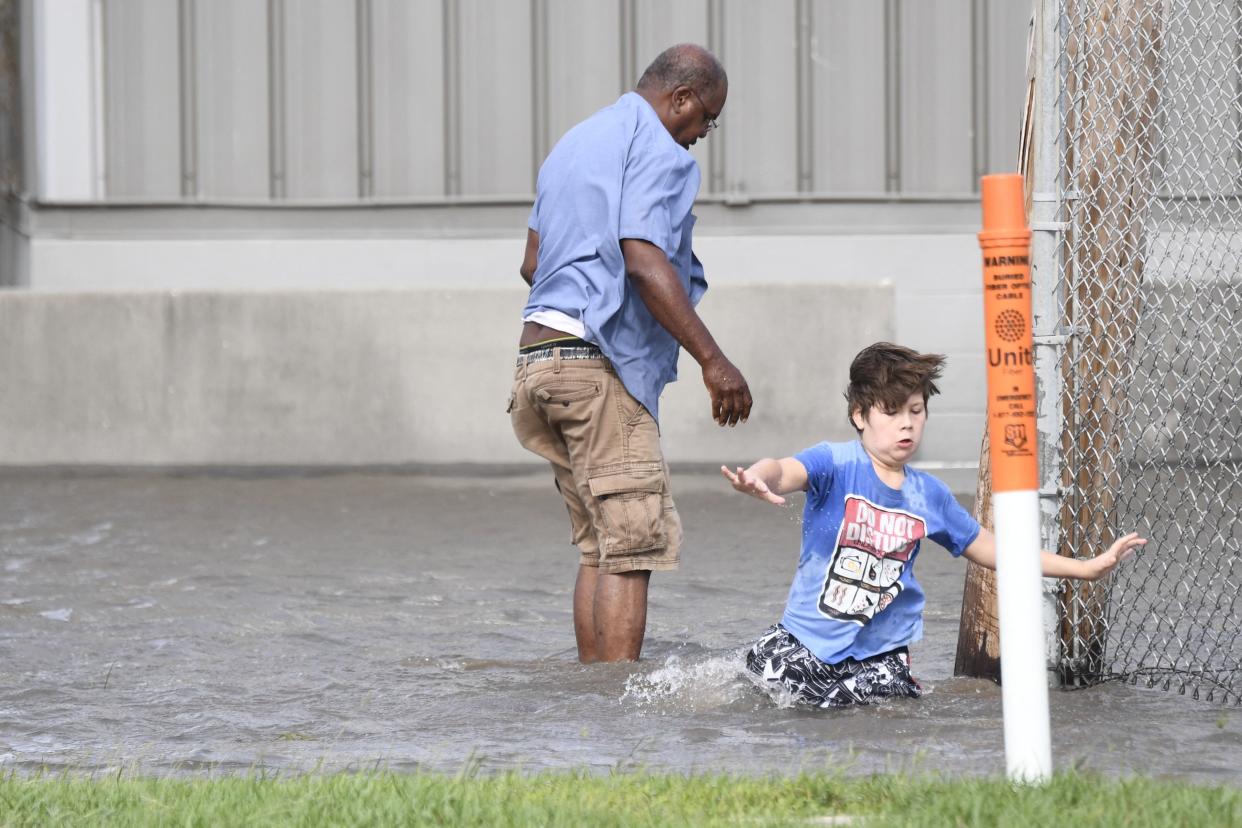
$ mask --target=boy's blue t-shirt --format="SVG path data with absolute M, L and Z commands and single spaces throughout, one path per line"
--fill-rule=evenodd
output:
M 848 658 L 865 659 L 921 639 L 924 593 L 912 570 L 923 537 L 929 537 L 958 557 L 977 536 L 981 527 L 937 478 L 909 467 L 900 491 L 881 482 L 859 440 L 846 443 L 821 443 L 795 455 L 809 474 L 804 514 L 802 551 L 781 623 L 821 660 L 832 665 Z

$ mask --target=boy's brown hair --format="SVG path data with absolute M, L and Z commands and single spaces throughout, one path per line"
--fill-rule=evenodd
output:
M 860 431 L 852 418 L 853 413 L 859 412 L 864 418 L 873 406 L 879 406 L 887 413 L 894 413 L 901 409 L 912 394 L 921 392 L 925 405 L 930 396 L 940 393 L 934 380 L 940 378 L 946 358 L 938 354 L 921 354 L 911 349 L 887 342 L 878 342 L 863 349 L 851 363 L 849 375 L 850 382 L 845 395 L 847 400 L 847 416 L 856 431 Z

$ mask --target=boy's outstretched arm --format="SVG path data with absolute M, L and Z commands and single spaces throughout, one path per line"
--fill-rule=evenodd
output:
M 722 474 L 732 485 L 738 491 L 777 505 L 785 505 L 785 499 L 782 495 L 796 491 L 805 491 L 808 480 L 807 471 L 801 462 L 791 456 L 779 460 L 766 458 L 756 462 L 746 469 L 738 466 L 735 473 L 725 466 L 721 467 Z
M 1045 550 L 1041 551 L 1041 573 L 1046 577 L 1066 578 L 1089 581 L 1094 581 L 1112 572 L 1119 564 L 1148 542 L 1133 532 L 1120 537 L 1103 553 L 1091 559 L 1080 560 L 1057 555 Z M 994 570 L 996 566 L 996 545 L 994 533 L 983 527 L 978 536 L 964 551 L 964 557 L 978 564 Z

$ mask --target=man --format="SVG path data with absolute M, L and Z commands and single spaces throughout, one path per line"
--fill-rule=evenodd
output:
M 670 494 L 667 468 L 659 444 L 658 401 L 665 384 L 675 379 L 679 344 L 699 363 L 716 423 L 731 426 L 747 419 L 753 402 L 744 377 L 722 352 L 693 308 L 706 289 L 702 267 L 691 249 L 692 207 L 700 182 L 699 168 L 687 149 L 714 129 L 727 95 L 727 78 L 718 61 L 705 49 L 689 44 L 671 47 L 655 59 L 634 90 L 570 130 L 553 149 L 540 170 L 521 274 L 530 287 L 510 408 L 514 430 L 523 446 L 549 460 L 570 515 L 571 539 L 582 551 L 574 595 L 574 625 L 581 662 L 638 660 L 645 630 L 650 572 L 678 567 L 682 527 Z

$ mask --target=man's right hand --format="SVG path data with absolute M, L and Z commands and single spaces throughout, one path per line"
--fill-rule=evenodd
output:
M 753 402 L 746 380 L 738 369 L 722 355 L 717 358 L 709 361 L 702 367 L 703 381 L 710 395 L 713 419 L 721 426 L 733 426 L 748 419 Z

